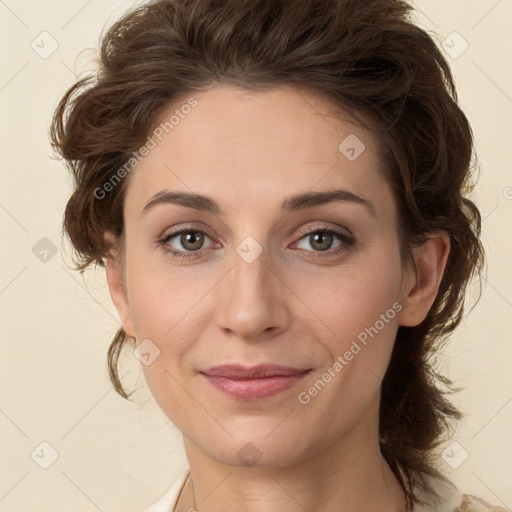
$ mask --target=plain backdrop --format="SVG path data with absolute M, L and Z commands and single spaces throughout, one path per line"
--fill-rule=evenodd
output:
M 114 393 L 106 371 L 106 350 L 119 325 L 102 271 L 89 271 L 84 278 L 69 270 L 69 246 L 62 241 L 61 218 L 73 184 L 61 163 L 52 159 L 47 132 L 56 103 L 77 76 L 91 68 L 101 32 L 135 2 L 127 0 L 50 0 L 45 2 L 0 0 L 0 48 L 1 168 L 0 207 L 1 238 L 0 293 L 1 342 L 0 363 L 0 512 L 46 512 L 69 509 L 75 512 L 138 512 L 154 501 L 172 484 L 186 462 L 180 434 L 152 400 L 135 357 L 124 361 L 127 387 L 137 386 L 133 404 Z M 417 22 L 434 35 L 446 54 L 456 78 L 460 102 L 473 127 L 480 166 L 480 177 L 473 197 L 482 212 L 484 244 L 488 255 L 488 270 L 480 301 L 468 316 L 446 349 L 440 366 L 463 390 L 452 399 L 467 415 L 450 441 L 440 448 L 440 465 L 461 490 L 478 495 L 497 505 L 512 507 L 512 345 L 508 322 L 512 317 L 512 63 L 512 2 L 508 0 L 418 0 Z M 468 305 L 472 304 L 478 293 L 476 283 L 468 292 Z

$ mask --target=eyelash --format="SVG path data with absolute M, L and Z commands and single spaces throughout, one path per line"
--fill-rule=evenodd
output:
M 337 248 L 324 251 L 305 251 L 311 253 L 311 258 L 333 257 L 347 251 L 356 246 L 356 240 L 339 231 L 332 228 L 321 228 L 316 228 L 299 233 L 299 241 L 310 235 L 317 233 L 322 233 L 331 234 L 338 238 L 343 243 Z M 186 228 L 175 232 L 169 233 L 157 241 L 165 252 L 177 258 L 183 258 L 190 259 L 196 257 L 201 254 L 202 250 L 196 251 L 178 251 L 173 249 L 169 249 L 166 244 L 175 237 L 184 233 L 200 233 L 209 236 L 207 233 L 199 229 Z

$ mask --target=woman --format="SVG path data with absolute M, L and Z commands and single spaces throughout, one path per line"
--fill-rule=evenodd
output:
M 158 0 L 137 8 L 117 22 L 104 37 L 98 79 L 78 81 L 66 94 L 56 111 L 51 132 L 53 146 L 73 171 L 77 185 L 65 211 L 64 227 L 74 247 L 80 272 L 95 263 L 105 266 L 111 295 L 123 324 L 109 348 L 110 376 L 119 394 L 129 399 L 118 376 L 117 361 L 123 347 L 131 343 L 156 402 L 183 434 L 188 464 L 178 480 L 150 511 L 404 511 L 501 510 L 455 488 L 436 466 L 436 445 L 445 440 L 450 422 L 462 417 L 438 386 L 451 383 L 431 369 L 430 356 L 461 321 L 466 287 L 483 265 L 479 210 L 465 195 L 471 190 L 472 130 L 460 108 L 449 66 L 431 38 L 409 20 L 410 5 L 398 0 Z

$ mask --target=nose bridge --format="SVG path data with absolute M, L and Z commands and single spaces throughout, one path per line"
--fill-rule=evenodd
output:
M 253 299 L 259 297 L 263 299 L 270 299 L 269 289 L 271 285 L 269 281 L 271 273 L 269 266 L 269 253 L 261 248 L 255 247 L 254 243 L 244 241 L 237 247 L 236 252 L 233 258 L 233 269 L 231 285 L 233 297 L 235 295 L 240 299 Z
M 217 305 L 219 326 L 235 333 L 244 338 L 255 338 L 262 332 L 268 330 L 279 330 L 283 328 L 287 320 L 286 307 L 282 300 L 273 271 L 270 267 L 270 258 L 268 253 L 256 240 L 249 237 L 241 242 L 236 248 L 232 261 L 232 270 L 225 283 Z

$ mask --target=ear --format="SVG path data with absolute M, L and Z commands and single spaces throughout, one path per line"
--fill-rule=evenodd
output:
M 106 272 L 107 280 L 111 297 L 119 315 L 124 330 L 128 336 L 135 338 L 135 333 L 131 317 L 126 287 L 124 280 L 123 271 L 121 267 L 117 252 L 112 248 L 107 258 L 106 265 Z M 105 233 L 105 240 L 110 246 L 116 241 L 115 236 L 109 231 Z
M 450 250 L 450 235 L 443 230 L 427 234 L 429 238 L 419 246 L 412 249 L 415 265 L 408 264 L 402 283 L 401 301 L 402 309 L 397 317 L 398 325 L 409 326 L 415 326 L 420 324 L 426 317 L 436 297 L 445 268 Z

